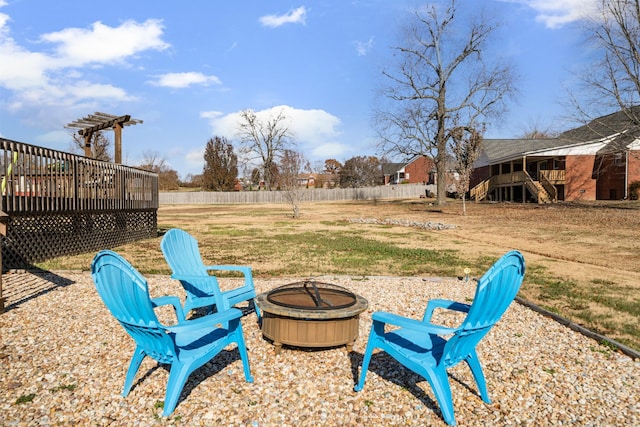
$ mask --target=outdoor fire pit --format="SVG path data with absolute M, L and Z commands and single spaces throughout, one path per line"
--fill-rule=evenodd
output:
M 265 337 L 273 341 L 276 355 L 280 353 L 283 344 L 299 347 L 311 347 L 315 348 L 332 347 L 346 344 L 347 351 L 351 351 L 359 331 L 359 316 L 368 306 L 367 300 L 340 286 L 309 280 L 281 286 L 270 291 L 257 296 L 256 303 L 262 313 L 262 332 Z

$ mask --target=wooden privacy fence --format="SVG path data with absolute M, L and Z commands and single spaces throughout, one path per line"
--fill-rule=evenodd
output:
M 4 218 L 6 235 L 2 240 L 2 270 L 24 268 L 53 257 L 89 252 L 112 247 L 157 235 L 158 183 L 157 174 L 131 167 L 100 161 L 77 155 L 0 138 L 1 210 L 6 214 Z
M 436 185 L 410 184 L 401 184 L 359 188 L 313 189 L 300 189 L 301 202 L 337 201 L 344 200 L 372 200 L 376 199 L 415 198 L 426 196 L 426 192 L 436 193 Z M 201 192 L 159 192 L 159 200 L 161 205 L 200 204 L 231 204 L 280 203 L 287 203 L 284 191 L 250 191 L 228 192 Z

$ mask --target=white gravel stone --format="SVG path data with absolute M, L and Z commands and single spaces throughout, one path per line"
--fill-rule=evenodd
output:
M 475 283 L 441 278 L 411 278 L 326 276 L 315 279 L 344 286 L 369 300 L 369 309 L 360 316 L 360 335 L 350 355 L 343 347 L 319 350 L 285 348 L 275 357 L 272 344 L 263 339 L 253 312 L 242 318 L 254 383 L 245 383 L 237 350 L 232 346 L 190 376 L 174 414 L 167 418 L 160 417 L 168 372 L 148 358 L 142 363 L 134 388 L 126 399 L 120 395 L 134 343 L 101 303 L 87 272 L 62 272 L 50 275 L 34 298 L 23 298 L 26 291 L 4 287 L 10 309 L 0 316 L 0 426 L 68 425 L 151 426 L 163 425 L 201 426 L 370 426 L 445 425 L 427 382 L 402 367 L 385 354 L 374 354 L 363 392 L 352 391 L 360 367 L 373 311 L 382 310 L 420 318 L 428 300 L 436 297 L 468 302 L 473 296 Z M 618 353 L 515 302 L 478 347 L 493 404 L 483 404 L 467 366 L 459 365 L 449 371 L 456 419 L 460 426 L 512 425 L 549 426 L 569 424 L 583 426 L 640 426 L 640 362 Z M 149 276 L 151 296 L 184 295 L 178 283 L 163 276 Z M 259 293 L 301 278 L 255 279 Z M 457 317 L 440 315 L 437 319 L 444 324 L 456 323 Z M 162 321 L 169 321 L 169 314 L 162 313 Z

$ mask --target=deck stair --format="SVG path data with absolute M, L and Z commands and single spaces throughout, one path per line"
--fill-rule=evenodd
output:
M 527 173 L 520 172 L 520 178 L 518 181 L 522 184 L 523 182 L 537 203 L 542 204 L 557 202 L 557 188 L 545 177 L 541 175 L 542 181 L 535 180 Z M 470 200 L 480 201 L 485 200 L 487 196 L 498 184 L 498 180 L 496 176 L 484 180 L 470 190 Z
M 551 203 L 553 200 L 543 185 L 538 181 L 536 181 L 529 179 L 526 182 L 527 189 L 532 193 L 538 204 L 542 204 Z

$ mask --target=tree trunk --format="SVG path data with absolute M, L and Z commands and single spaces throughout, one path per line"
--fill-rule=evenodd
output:
M 447 148 L 447 138 L 445 137 L 446 121 L 446 104 L 447 82 L 442 80 L 438 89 L 437 112 L 437 119 L 436 144 L 437 151 L 436 160 L 437 184 L 437 194 L 436 205 L 443 206 L 446 204 L 447 171 L 447 159 L 448 155 Z
M 464 216 L 466 216 L 466 195 L 464 192 L 462 196 L 463 215 Z

